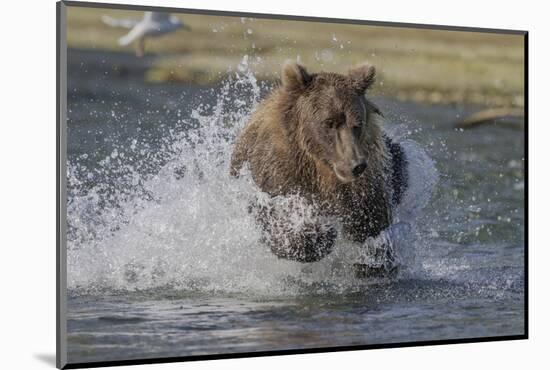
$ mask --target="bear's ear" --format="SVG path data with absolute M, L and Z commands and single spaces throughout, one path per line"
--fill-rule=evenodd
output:
M 367 89 L 371 86 L 375 79 L 376 72 L 374 66 L 368 64 L 364 64 L 357 67 L 350 69 L 348 74 L 350 79 L 352 83 L 352 87 L 360 94 L 364 94 Z
M 306 70 L 303 66 L 291 61 L 287 61 L 283 66 L 282 71 L 282 83 L 284 88 L 290 91 L 299 91 L 305 88 L 311 81 L 312 77 Z

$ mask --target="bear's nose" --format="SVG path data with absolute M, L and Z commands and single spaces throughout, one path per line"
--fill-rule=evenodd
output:
M 365 171 L 366 167 L 367 167 L 366 162 L 361 162 L 361 163 L 357 165 L 352 169 L 352 173 L 354 177 L 358 177 L 359 176 Z

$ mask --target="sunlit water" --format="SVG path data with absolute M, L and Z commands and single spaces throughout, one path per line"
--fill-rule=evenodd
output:
M 396 213 L 399 224 L 392 233 L 402 266 L 394 281 L 369 281 L 356 279 L 351 268 L 358 246 L 340 238 L 333 253 L 319 263 L 305 264 L 277 259 L 260 241 L 260 231 L 247 205 L 264 197 L 247 175 L 237 180 L 227 174 L 233 141 L 255 105 L 270 87 L 259 85 L 247 70 L 246 59 L 229 81 L 213 89 L 176 85 L 146 85 L 134 80 L 88 77 L 83 70 L 69 77 L 68 166 L 68 324 L 69 362 L 78 362 L 338 346 L 523 334 L 523 287 L 524 206 L 523 133 L 494 126 L 459 132 L 451 125 L 465 108 L 421 105 L 374 97 L 388 118 L 384 130 L 405 146 L 410 163 L 411 187 Z

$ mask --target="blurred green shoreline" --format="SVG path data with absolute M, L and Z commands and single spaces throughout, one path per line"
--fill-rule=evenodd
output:
M 191 32 L 180 30 L 168 35 L 146 41 L 146 54 L 144 58 L 136 58 L 131 47 L 120 47 L 116 41 L 128 30 L 112 28 L 102 23 L 101 15 L 123 18 L 141 18 L 142 12 L 79 8 L 69 8 L 67 37 L 69 69 L 75 72 L 83 68 L 89 73 L 95 70 L 111 73 L 122 78 L 128 75 L 142 76 L 146 82 L 155 83 L 171 82 L 201 85 L 216 85 L 235 71 L 244 60 L 259 81 L 277 81 L 282 63 L 287 59 L 298 60 L 312 72 L 324 70 L 345 73 L 349 67 L 364 62 L 369 62 L 377 68 L 378 77 L 371 94 L 428 103 L 450 103 L 522 107 L 524 103 L 524 60 L 523 35 L 512 35 L 357 25 L 335 24 L 197 15 L 176 15 L 192 28 Z

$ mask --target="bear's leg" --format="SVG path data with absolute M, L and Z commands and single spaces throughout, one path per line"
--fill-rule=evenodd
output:
M 315 262 L 320 260 L 326 256 L 332 251 L 337 235 L 336 229 L 333 225 L 318 218 L 311 219 L 298 226 L 293 221 L 296 212 L 291 205 L 285 205 L 282 207 L 270 202 L 266 204 L 251 204 L 249 210 L 255 214 L 257 224 L 261 226 L 262 230 L 262 242 L 266 244 L 277 257 L 304 263 Z
M 383 278 L 387 277 L 391 278 L 396 276 L 399 265 L 394 248 L 393 242 L 391 236 L 391 227 L 382 231 L 378 236 L 367 238 L 363 244 L 363 254 L 358 262 L 353 265 L 356 278 Z
M 391 170 L 392 174 L 390 184 L 393 191 L 392 198 L 392 206 L 397 206 L 401 201 L 408 186 L 408 172 L 407 168 L 408 164 L 408 160 L 402 147 L 399 143 L 393 142 L 390 138 L 386 136 L 385 141 L 387 147 L 391 158 Z
M 277 257 L 296 261 L 304 263 L 315 262 L 319 261 L 331 252 L 336 239 L 337 233 L 334 227 L 316 224 L 311 224 L 304 227 L 298 231 L 283 230 L 280 228 L 268 228 L 264 233 L 264 242 L 270 246 L 271 250 Z

